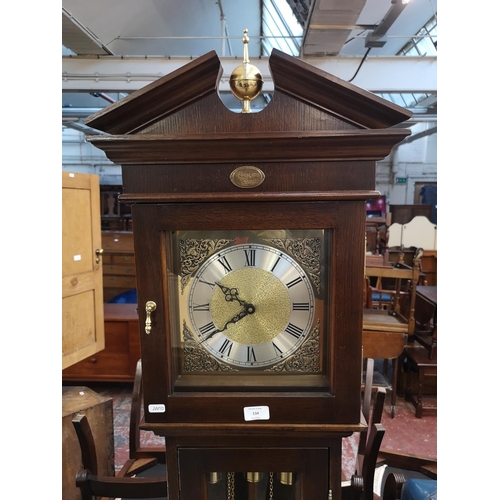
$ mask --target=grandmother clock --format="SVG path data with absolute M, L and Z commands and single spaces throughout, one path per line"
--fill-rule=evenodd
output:
M 231 77 L 232 92 L 242 101 L 242 113 L 230 112 L 220 100 L 217 89 L 223 68 L 215 52 L 210 52 L 87 119 L 85 124 L 110 134 L 87 139 L 122 168 L 124 193 L 120 199 L 132 205 L 145 411 L 142 427 L 166 438 L 169 500 L 217 499 L 340 499 L 342 438 L 366 427 L 360 415 L 362 301 L 365 246 L 365 200 L 375 197 L 375 162 L 386 157 L 394 146 L 410 133 L 407 129 L 388 128 L 411 117 L 407 111 L 275 49 L 268 60 L 275 87 L 272 99 L 262 111 L 252 114 L 250 102 L 261 90 L 262 78 L 257 68 L 249 63 L 246 49 L 244 60 Z

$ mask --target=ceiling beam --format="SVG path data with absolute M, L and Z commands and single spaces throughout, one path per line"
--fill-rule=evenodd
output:
M 132 92 L 183 66 L 195 58 L 95 56 L 62 56 L 62 91 L 85 91 Z M 379 93 L 394 92 L 437 93 L 437 57 L 426 57 L 392 56 L 390 57 L 368 57 L 363 63 L 361 57 L 340 57 L 334 58 L 324 57 L 303 59 L 309 64 L 346 81 L 350 81 L 362 63 L 362 66 L 352 83 L 366 90 Z M 229 79 L 233 70 L 243 62 L 239 59 L 221 57 L 221 62 L 224 71 L 219 88 L 220 92 L 229 91 Z M 264 92 L 270 92 L 274 89 L 267 58 L 252 59 L 252 64 L 258 67 L 264 79 Z

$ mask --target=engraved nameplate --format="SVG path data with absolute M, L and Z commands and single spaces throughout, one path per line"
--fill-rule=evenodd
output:
M 259 186 L 265 180 L 265 175 L 263 171 L 258 168 L 254 166 L 241 166 L 232 171 L 230 175 L 230 179 L 232 183 L 236 186 L 240 188 L 253 188 Z

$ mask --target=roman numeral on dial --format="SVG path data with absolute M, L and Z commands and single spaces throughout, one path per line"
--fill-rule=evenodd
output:
M 250 250 L 244 249 L 245 255 L 245 267 L 255 267 L 255 263 L 256 251 L 255 249 L 248 249 Z
M 226 274 L 233 270 L 226 257 L 226 256 L 223 256 L 216 260 L 219 262 L 224 269 L 226 273 Z
M 205 303 L 207 304 L 193 305 L 193 311 L 209 311 L 209 303 Z
M 284 353 L 283 352 L 274 342 L 272 342 L 273 348 L 274 346 L 275 353 L 279 356 L 280 356 Z
M 302 281 L 302 276 L 301 278 L 300 276 L 286 284 L 287 287 L 290 288 L 296 285 Z
M 281 259 L 281 257 L 278 257 L 273 266 L 271 269 L 271 272 L 275 272 L 274 271 L 277 265 Z
M 298 303 L 293 303 L 292 308 L 293 310 L 298 311 L 309 311 L 310 309 L 310 304 L 307 302 L 302 303 L 296 302 Z
M 304 330 L 291 323 L 290 322 L 287 327 L 286 326 L 285 331 L 297 339 L 303 334 Z
M 256 362 L 256 358 L 254 348 L 250 346 L 247 346 L 247 362 Z
M 219 348 L 219 352 L 228 356 L 230 356 L 231 351 L 233 344 L 233 342 L 228 339 L 226 339 L 223 343 L 221 347 Z

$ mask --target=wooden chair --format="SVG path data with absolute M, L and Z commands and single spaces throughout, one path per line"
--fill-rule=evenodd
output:
M 142 412 L 142 368 L 141 359 L 137 363 L 132 395 L 129 431 L 129 458 L 118 473 L 113 477 L 101 475 L 98 469 L 94 439 L 86 416 L 82 414 L 77 415 L 72 421 L 80 444 L 83 468 L 76 476 L 76 483 L 82 494 L 82 500 L 89 500 L 97 496 L 104 496 L 103 500 L 114 498 L 166 498 L 167 487 L 165 466 L 166 460 L 165 446 L 145 447 L 141 445 L 140 432 L 139 426 Z M 136 476 L 147 471 L 156 476 L 144 477 Z
M 437 287 L 433 286 L 417 286 L 416 290 L 414 311 L 415 325 L 413 335 L 409 340 L 409 343 L 414 343 L 416 342 L 427 350 L 429 359 L 436 359 L 437 355 L 437 297 L 434 296 L 437 294 Z M 408 283 L 408 290 L 411 294 L 411 283 Z
M 404 301 L 410 294 L 407 283 L 413 280 L 416 263 L 418 268 L 418 284 L 425 284 L 425 276 L 421 271 L 421 258 L 424 250 L 415 248 L 413 258 L 410 265 L 405 264 L 405 250 L 402 246 L 398 251 L 398 258 L 396 262 L 389 262 L 388 259 L 384 265 L 366 265 L 365 276 L 369 278 L 372 306 L 375 309 L 380 309 L 392 311 L 400 313 Z M 415 262 L 415 258 L 418 258 L 418 263 Z
M 372 294 L 372 288 L 370 284 L 370 280 L 369 277 L 365 276 L 364 281 L 364 286 L 363 290 L 364 298 L 364 308 L 367 309 L 372 309 L 373 307 Z
M 362 404 L 362 416 L 368 424 L 368 430 L 360 435 L 355 472 L 348 485 L 344 480 L 342 490 L 342 500 L 400 500 L 403 486 L 407 480 L 404 474 L 413 475 L 418 475 L 422 478 L 437 479 L 437 460 L 430 458 L 390 451 L 382 450 L 381 445 L 385 431 L 381 423 L 383 412 L 386 392 L 384 388 L 378 388 L 372 402 L 372 386 L 365 385 Z M 379 468 L 384 465 L 403 472 L 384 472 L 387 476 L 381 496 L 374 492 L 377 470 L 381 483 L 383 477 Z M 367 380 L 369 384 L 373 374 L 374 359 L 367 359 Z
M 110 476 L 100 475 L 97 469 L 97 463 L 94 439 L 86 416 L 80 414 L 72 420 L 80 443 L 82 454 L 83 469 L 76 474 L 76 485 L 80 490 L 83 500 L 93 500 L 97 497 L 104 497 L 100 500 L 115 498 L 133 498 L 137 499 L 154 498 L 166 498 L 167 492 L 167 482 L 166 475 L 150 477 L 136 477 Z
M 412 336 L 408 338 L 408 342 L 404 350 L 404 369 L 406 373 L 405 400 L 411 402 L 415 408 L 415 414 L 417 418 L 427 415 L 437 415 L 437 396 L 428 397 L 424 398 L 424 389 L 427 382 L 437 379 L 437 306 L 436 287 L 417 286 L 414 310 L 415 327 Z M 416 388 L 414 386 L 414 373 L 417 377 Z
M 142 374 L 142 361 L 139 359 L 136 365 L 136 371 L 134 381 L 131 404 L 131 408 L 129 428 L 129 458 L 122 468 L 117 474 L 119 476 L 128 476 L 136 474 L 157 463 L 162 464 L 166 464 L 166 446 L 145 447 L 141 445 L 140 423 L 142 415 L 143 397 Z
M 395 417 L 396 393 L 397 381 L 399 366 L 399 358 L 403 353 L 407 338 L 413 335 L 415 324 L 414 314 L 416 287 L 420 277 L 420 260 L 423 250 L 417 249 L 413 261 L 413 267 L 400 263 L 385 267 L 367 267 L 365 275 L 369 276 L 391 278 L 395 280 L 393 307 L 389 310 L 371 309 L 365 308 L 363 316 L 363 334 L 362 341 L 364 358 L 369 358 L 389 360 L 393 361 L 392 380 L 387 380 L 383 383 L 391 390 L 391 416 Z M 403 301 L 404 288 L 407 281 L 411 281 L 412 287 Z M 402 311 L 402 304 L 406 304 L 404 315 Z
M 371 404 L 372 394 L 371 387 L 364 391 L 362 410 L 363 417 L 367 423 L 367 431 L 360 433 L 355 473 L 350 480 L 350 484 L 343 485 L 342 490 L 342 500 L 381 500 L 381 497 L 374 493 L 374 481 L 380 447 L 385 433 L 385 430 L 381 422 L 386 392 L 384 388 L 379 388 L 375 394 L 373 405 Z M 368 364 L 373 368 L 373 363 Z
M 430 359 L 427 349 L 421 346 L 410 346 L 405 348 L 404 354 L 405 356 L 406 382 L 405 395 L 405 400 L 411 402 L 415 408 L 415 414 L 416 418 L 420 418 L 425 415 L 437 415 L 437 396 L 428 397 L 424 398 L 424 388 L 426 381 L 433 379 L 437 380 L 437 354 L 434 359 Z M 416 391 L 413 385 L 413 376 L 414 372 L 417 376 L 417 386 Z

